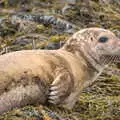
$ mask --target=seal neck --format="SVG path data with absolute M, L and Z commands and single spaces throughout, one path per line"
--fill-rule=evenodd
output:
M 76 46 L 71 45 L 73 46 L 68 45 L 64 45 L 61 49 L 72 53 L 73 54 L 77 57 L 78 57 L 78 60 L 80 56 L 81 57 L 82 56 L 86 62 L 89 68 L 93 69 L 94 71 L 99 73 L 100 71 L 101 73 L 101 69 L 102 71 L 105 66 L 102 65 L 99 59 L 96 58 L 98 58 L 94 53 L 93 55 L 92 51 L 88 50 L 84 50 L 79 47 L 81 46 L 78 46 L 74 45 Z

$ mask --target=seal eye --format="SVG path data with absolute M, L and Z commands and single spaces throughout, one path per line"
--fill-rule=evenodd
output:
M 104 43 L 108 41 L 108 38 L 106 37 L 100 37 L 99 40 L 99 42 Z

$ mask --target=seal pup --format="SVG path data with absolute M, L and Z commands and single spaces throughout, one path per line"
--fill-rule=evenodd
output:
M 8 111 L 18 107 L 22 107 L 27 105 L 52 103 L 58 105 L 68 108 L 72 108 L 77 100 L 82 90 L 86 87 L 94 82 L 106 66 L 107 65 L 115 61 L 118 61 L 120 57 L 120 39 L 115 36 L 111 31 L 100 28 L 88 28 L 79 31 L 72 36 L 66 43 L 63 47 L 57 50 L 26 50 L 13 52 L 5 54 L 0 56 L 0 114 Z

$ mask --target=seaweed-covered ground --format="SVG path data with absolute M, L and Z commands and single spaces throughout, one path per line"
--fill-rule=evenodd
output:
M 109 29 L 115 33 L 120 38 L 120 2 L 116 0 L 110 0 L 112 3 L 99 3 L 98 0 L 90 0 L 89 2 L 81 0 L 73 3 L 65 2 L 66 0 L 33 0 L 35 1 L 29 0 L 1 0 L 0 3 L 0 54 L 4 54 L 8 52 L 26 49 L 57 49 L 61 47 L 72 34 L 80 29 L 88 27 L 100 27 Z M 0 117 L 0 120 L 120 120 L 120 63 L 112 65 L 104 71 L 104 72 L 95 83 L 84 90 L 81 94 L 78 101 L 75 106 L 73 110 L 68 110 L 56 107 L 57 106 L 27 106 L 23 108 L 14 110 L 7 113 Z

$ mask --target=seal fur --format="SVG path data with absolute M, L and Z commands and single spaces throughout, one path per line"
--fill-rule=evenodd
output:
M 89 29 L 84 29 L 74 34 L 66 43 L 61 49 L 57 50 L 25 50 L 21 51 L 13 52 L 0 56 L 0 114 L 8 111 L 14 109 L 12 108 L 20 107 L 32 104 L 46 104 L 47 102 L 67 107 L 68 108 L 72 108 L 77 100 L 80 93 L 84 88 L 91 84 L 96 80 L 99 75 L 108 64 L 116 59 L 109 60 L 108 63 L 102 61 L 108 59 L 106 56 L 114 56 L 111 58 L 116 58 L 116 56 L 120 57 L 120 41 L 113 33 L 108 30 L 103 29 L 99 28 L 87 28 Z M 109 41 L 105 43 L 99 43 L 99 38 L 103 36 L 108 37 Z

